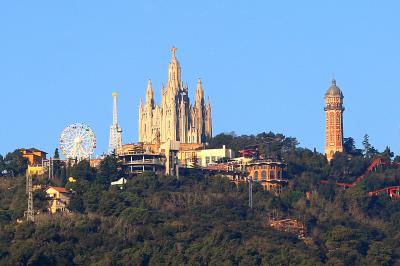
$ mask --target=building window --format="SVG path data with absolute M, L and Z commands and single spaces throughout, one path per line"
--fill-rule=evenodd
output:
M 264 169 L 261 173 L 261 177 L 264 181 L 266 179 L 267 173 Z
M 206 159 L 206 164 L 207 166 L 210 162 L 210 157 L 207 156 Z
M 270 172 L 270 179 L 275 179 L 275 173 L 272 169 Z
M 258 180 L 258 171 L 255 171 L 254 174 L 254 179 L 257 180 Z

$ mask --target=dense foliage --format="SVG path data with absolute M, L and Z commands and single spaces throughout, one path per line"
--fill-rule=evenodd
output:
M 0 186 L 0 265 L 234 265 L 396 265 L 400 259 L 400 236 L 399 232 L 400 200 L 392 199 L 385 195 L 370 197 L 367 192 L 383 187 L 400 184 L 400 170 L 398 166 L 383 166 L 368 174 L 353 187 L 344 190 L 335 185 L 335 181 L 352 182 L 363 173 L 375 156 L 381 156 L 389 162 L 393 156 L 389 148 L 379 154 L 377 150 L 356 149 L 353 140 L 347 140 L 346 152 L 337 154 L 330 164 L 319 152 L 297 147 L 296 139 L 273 133 L 263 133 L 256 136 L 233 136 L 228 134 L 218 135 L 210 142 L 210 146 L 219 146 L 223 143 L 237 150 L 256 144 L 264 157 L 279 157 L 287 163 L 286 176 L 291 182 L 281 195 L 277 196 L 263 190 L 255 183 L 253 198 L 253 209 L 248 208 L 248 193 L 245 184 L 238 187 L 223 177 L 197 176 L 186 176 L 179 179 L 146 173 L 129 180 L 123 188 L 110 186 L 110 182 L 122 177 L 118 161 L 112 156 L 107 157 L 97 169 L 91 168 L 88 162 L 83 161 L 64 170 L 78 181 L 65 184 L 76 191 L 70 202 L 71 214 L 50 216 L 44 213 L 46 200 L 40 192 L 35 192 L 35 208 L 42 213 L 36 216 L 36 224 L 25 222 L 17 225 L 16 219 L 21 218 L 26 207 L 24 178 L 5 177 Z M 267 219 L 272 215 L 300 219 L 307 227 L 307 238 L 299 239 L 296 234 L 280 232 L 268 226 Z M 329 180 L 328 184 L 322 184 L 321 180 Z M 65 178 L 56 182 L 66 182 Z
M 19 150 L 15 150 L 15 151 L 5 154 L 7 155 L 4 157 L 0 155 L 0 175 L 17 176 L 24 175 L 28 166 L 28 159 L 24 158 Z

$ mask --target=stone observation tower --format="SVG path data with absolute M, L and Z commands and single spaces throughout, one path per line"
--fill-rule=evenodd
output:
M 201 79 L 198 79 L 195 97 L 195 102 L 192 104 L 189 99 L 189 93 L 187 84 L 183 84 L 181 77 L 181 69 L 180 64 L 176 57 L 176 48 L 172 47 L 172 58 L 168 70 L 168 79 L 166 85 L 161 88 L 162 100 L 159 105 L 155 104 L 153 87 L 150 79 L 148 82 L 145 101 L 140 100 L 139 113 L 139 141 L 146 144 L 163 143 L 170 141 L 178 141 L 186 144 L 198 144 L 205 143 L 207 139 L 212 136 L 211 104 L 209 99 L 205 103 L 204 96 L 204 92 Z
M 333 158 L 335 153 L 343 151 L 343 114 L 344 110 L 343 103 L 343 96 L 342 92 L 336 84 L 336 80 L 332 79 L 332 84 L 328 90 L 325 95 L 325 108 L 324 108 L 326 116 L 326 136 L 325 153 L 329 162 Z

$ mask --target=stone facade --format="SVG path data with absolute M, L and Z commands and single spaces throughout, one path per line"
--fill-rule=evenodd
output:
M 343 114 L 344 110 L 343 103 L 343 95 L 341 90 L 336 86 L 336 82 L 334 79 L 331 86 L 328 90 L 325 95 L 325 108 L 324 108 L 326 116 L 326 136 L 325 153 L 329 162 L 333 157 L 336 152 L 343 152 Z
M 172 48 L 172 57 L 168 71 L 168 80 L 166 86 L 163 85 L 161 90 L 162 96 L 161 104 L 156 105 L 154 101 L 154 93 L 151 80 L 148 83 L 145 102 L 140 101 L 139 112 L 139 142 L 147 144 L 164 143 L 170 140 L 175 141 L 179 141 L 182 143 L 201 144 L 206 142 L 206 139 L 212 137 L 212 127 L 211 106 L 209 98 L 206 104 L 204 98 L 204 92 L 201 80 L 198 80 L 194 105 L 191 105 L 188 94 L 188 86 L 183 84 L 181 77 L 181 68 L 176 56 L 176 48 Z
M 283 177 L 283 175 L 285 164 L 281 162 L 277 161 L 261 160 L 263 161 L 257 161 L 251 162 L 246 164 L 246 168 L 249 177 L 251 177 L 253 181 L 258 182 L 262 185 L 265 190 L 269 191 L 273 191 L 277 194 L 280 194 L 283 188 L 289 181 Z

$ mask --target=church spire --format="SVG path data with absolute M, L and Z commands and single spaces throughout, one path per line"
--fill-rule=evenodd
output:
M 177 48 L 176 47 L 172 47 L 171 51 L 172 53 L 171 63 L 169 64 L 168 77 L 168 87 L 169 87 L 177 91 L 181 83 L 181 70 L 180 65 L 176 57 L 176 52 Z
M 201 78 L 199 78 L 197 84 L 196 93 L 198 92 L 204 94 L 202 85 L 202 81 Z
M 154 91 L 153 91 L 151 79 L 149 79 L 148 82 L 148 84 L 146 92 L 146 105 L 149 105 L 154 106 Z
M 146 94 L 139 106 L 139 121 L 138 125 L 139 135 L 139 141 L 148 144 L 164 143 L 170 140 L 178 141 L 189 144 L 203 144 L 212 134 L 211 104 L 206 102 L 205 94 L 203 88 L 202 80 L 198 78 L 197 85 L 193 89 L 195 97 L 189 99 L 189 92 L 187 83 L 182 82 L 180 64 L 177 58 L 177 49 L 172 46 L 168 68 L 168 81 L 162 85 L 161 92 L 161 103 L 156 106 L 153 89 L 151 80 L 149 80 L 147 85 Z
M 196 105 L 202 105 L 204 102 L 204 91 L 202 86 L 202 82 L 200 78 L 198 80 L 196 91 Z
M 207 108 L 211 108 L 211 104 L 210 97 L 208 97 L 207 104 L 206 103 Z

